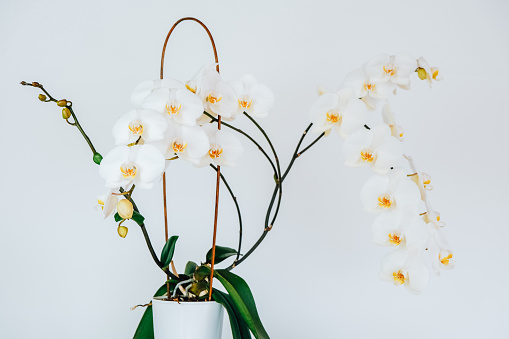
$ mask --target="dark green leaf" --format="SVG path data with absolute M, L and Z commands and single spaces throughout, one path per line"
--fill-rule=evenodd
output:
M 219 246 L 216 246 L 215 255 L 215 264 L 219 263 L 232 256 L 237 254 L 236 250 L 231 248 Z M 207 252 L 206 257 L 206 263 L 211 264 L 212 260 L 212 248 Z
M 174 252 L 176 242 L 178 238 L 178 236 L 173 236 L 168 239 L 168 240 L 162 250 L 161 257 L 161 261 L 163 265 L 163 266 L 167 266 L 171 263 Z
M 210 268 L 207 266 L 202 265 L 195 270 L 194 274 L 194 278 L 199 281 L 205 279 L 205 278 L 210 276 L 211 272 Z
M 240 277 L 226 270 L 223 269 L 219 270 L 215 270 L 214 275 L 226 289 L 233 301 L 241 316 L 244 320 L 251 331 L 257 339 L 268 339 L 269 337 L 261 322 L 257 311 L 255 302 L 251 292 L 246 282 Z
M 189 261 L 186 265 L 184 273 L 186 275 L 191 276 L 193 275 L 195 271 L 198 266 L 197 264 L 191 261 Z
M 115 213 L 114 218 L 116 222 L 119 222 L 123 220 L 122 216 L 121 218 L 120 215 L 117 213 Z
M 152 306 L 148 306 L 145 311 L 142 317 L 135 333 L 133 339 L 154 339 L 153 320 L 153 315 Z M 167 292 L 167 288 L 166 284 L 163 284 L 154 295 L 154 297 L 162 296 Z
M 233 300 L 229 295 L 218 290 L 213 287 L 213 291 L 212 295 L 214 300 L 224 306 L 228 313 L 233 339 L 250 339 L 251 337 L 249 329 L 247 325 L 241 316 Z
M 145 218 L 138 212 L 137 211 L 133 211 L 132 220 L 136 222 L 138 225 L 142 226 L 144 222 Z

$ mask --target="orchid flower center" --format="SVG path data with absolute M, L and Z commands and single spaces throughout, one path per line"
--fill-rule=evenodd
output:
M 365 149 L 361 151 L 361 161 L 365 162 L 370 163 L 375 159 L 375 157 L 373 153 L 370 149 Z
M 446 256 L 443 256 L 441 252 L 439 255 L 439 259 L 441 263 L 445 266 L 448 266 L 450 263 L 450 259 L 452 259 L 453 255 L 454 254 L 450 253 Z
M 188 84 L 186 84 L 185 87 L 190 91 L 195 94 L 196 94 L 196 87 L 192 88 L 194 87 L 192 87 Z
M 326 114 L 327 118 L 327 122 L 331 123 L 332 124 L 339 123 L 337 122 L 341 123 L 342 118 L 341 117 L 338 113 L 328 112 Z
M 120 169 L 125 180 L 126 179 L 133 179 L 137 174 L 137 168 L 131 163 L 126 163 L 122 165 L 121 165 Z
M 140 136 L 143 134 L 144 130 L 144 128 L 142 122 L 139 120 L 134 120 L 130 122 L 128 126 L 129 130 L 135 135 L 139 135 Z
M 101 210 L 104 210 L 104 203 L 105 205 L 104 201 L 103 201 L 100 199 L 98 199 L 98 204 L 101 206 Z
M 167 103 L 166 108 L 167 113 L 171 115 L 177 115 L 179 112 L 181 108 L 181 104 L 179 104 L 176 100 L 172 100 Z
M 403 274 L 402 270 L 400 270 L 396 272 L 393 272 L 393 277 L 395 285 L 400 285 L 404 284 L 405 280 L 406 279 L 404 274 Z
M 372 84 L 368 82 L 366 84 L 365 82 L 363 86 L 365 91 L 374 91 L 376 86 L 376 84 Z
M 379 207 L 388 209 L 389 208 L 392 206 L 393 202 L 389 194 L 384 194 L 378 197 L 378 205 Z
M 210 157 L 211 158 L 216 159 L 214 158 L 219 158 L 223 152 L 223 150 L 221 147 L 221 146 L 213 144 L 210 149 L 208 153 Z
M 247 109 L 245 108 L 250 108 L 252 104 L 252 100 L 249 96 L 245 95 L 242 96 L 242 97 L 238 99 L 239 106 L 242 108 Z
M 217 94 L 212 93 L 208 95 L 206 99 L 209 103 L 214 104 L 222 100 L 222 97 L 218 96 L 215 95 Z
M 402 240 L 399 233 L 395 233 L 393 234 L 389 233 L 388 236 L 388 237 L 390 244 L 395 245 L 400 245 L 400 244 Z
M 436 80 L 438 76 L 439 72 L 439 70 L 437 69 L 433 71 L 432 76 L 433 79 Z
M 178 137 L 174 139 L 174 140 L 172 143 L 172 148 L 175 153 L 183 153 L 187 146 L 187 143 L 182 140 L 182 138 Z
M 384 73 L 390 75 L 390 76 L 394 76 L 395 74 L 395 67 L 392 65 L 384 65 L 383 68 Z

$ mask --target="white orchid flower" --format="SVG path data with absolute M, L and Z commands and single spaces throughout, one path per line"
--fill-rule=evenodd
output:
M 233 167 L 237 158 L 238 158 L 242 155 L 243 151 L 242 145 L 235 135 L 229 131 L 225 130 L 218 130 L 216 124 L 208 124 L 203 127 L 209 139 L 210 147 L 206 155 L 201 160 L 197 167 L 205 166 L 211 163 L 215 163 L 216 165 Z
M 238 104 L 233 116 L 235 116 L 244 112 L 256 117 L 266 117 L 269 111 L 272 107 L 274 103 L 274 95 L 271 89 L 264 85 L 257 82 L 253 75 L 244 75 L 240 80 L 230 82 L 236 94 Z
M 209 149 L 209 140 L 203 128 L 197 125 L 193 126 L 186 126 L 175 123 L 171 123 L 166 132 L 163 140 L 153 143 L 152 144 L 160 149 L 164 156 L 168 159 L 176 155 L 184 160 L 194 164 L 198 164 L 203 156 L 206 155 Z
M 183 125 L 192 126 L 196 124 L 196 120 L 203 114 L 204 108 L 202 102 L 198 96 L 185 89 L 173 89 L 161 88 L 155 90 L 145 99 L 142 107 L 146 109 L 151 109 L 166 115 L 172 120 Z
M 363 128 L 366 121 L 367 110 L 365 106 L 360 100 L 356 98 L 352 89 L 343 89 L 336 93 L 323 93 L 315 102 L 311 107 L 310 112 L 310 118 L 313 123 L 312 132 L 318 133 L 327 132 L 334 128 L 342 138 L 346 138 L 353 133 Z
M 375 243 L 385 246 L 413 246 L 417 245 L 423 247 L 429 242 L 429 231 L 427 225 L 420 219 L 416 210 L 412 208 L 397 208 L 381 214 L 375 219 L 372 228 L 372 238 Z
M 394 169 L 389 174 L 384 176 L 380 175 L 375 175 L 366 182 L 361 190 L 361 200 L 365 210 L 369 212 L 383 212 L 406 207 L 415 209 L 418 208 L 421 200 L 419 190 L 416 185 L 412 180 L 408 179 L 405 173 L 402 169 Z
M 197 72 L 190 80 L 186 81 L 185 86 L 191 92 L 196 94 L 202 98 L 206 97 L 202 95 L 202 89 L 207 86 L 210 87 L 210 84 L 214 84 L 219 81 L 221 81 L 221 78 L 219 74 L 216 69 L 216 64 L 209 64 L 201 67 Z
M 100 208 L 103 214 L 105 219 L 113 214 L 115 211 L 118 200 L 118 196 L 111 194 L 119 188 L 114 188 L 116 189 L 111 189 L 97 197 L 98 206 L 98 210 Z
M 349 87 L 353 89 L 357 98 L 361 99 L 369 109 L 375 109 L 378 99 L 384 99 L 392 93 L 395 88 L 393 82 L 374 82 L 362 67 L 349 73 L 345 78 L 343 86 L 345 88 Z
M 431 265 L 436 274 L 438 275 L 440 274 L 439 269 L 451 269 L 455 267 L 456 263 L 453 257 L 453 253 L 449 244 L 447 240 L 443 234 L 441 229 L 438 229 L 434 227 L 429 227 L 432 234 L 428 246 L 428 251 L 429 257 L 431 261 Z
M 410 85 L 410 80 L 409 76 L 417 69 L 417 62 L 415 58 L 406 53 L 398 53 L 398 54 L 390 56 L 386 54 L 377 56 L 366 63 L 365 69 L 371 83 L 379 85 L 381 83 L 390 82 L 404 89 L 408 89 Z
M 429 281 L 429 271 L 424 261 L 421 256 L 422 252 L 421 250 L 412 248 L 402 248 L 389 253 L 382 259 L 381 269 L 379 276 L 382 280 L 390 282 L 397 286 L 404 285 L 411 293 L 418 294 L 425 289 Z
M 396 138 L 391 135 L 391 130 L 389 126 L 384 124 L 380 124 L 371 128 L 370 130 L 362 129 L 349 136 L 342 145 L 343 152 L 345 157 L 345 164 L 352 167 L 363 166 L 369 164 L 376 173 L 383 174 L 387 173 L 391 167 L 395 167 L 403 158 L 403 151 L 401 143 Z
M 101 176 L 106 182 L 106 187 L 110 188 L 119 187 L 126 187 L 133 184 L 141 188 L 152 188 L 155 179 L 162 174 L 165 167 L 165 159 L 161 152 L 153 145 L 131 146 L 133 147 L 123 146 L 119 146 L 111 150 L 103 159 L 100 165 L 99 171 Z
M 387 100 L 386 102 L 382 109 L 382 115 L 384 123 L 390 127 L 391 131 L 391 135 L 398 139 L 398 140 L 403 141 L 404 130 L 403 129 L 400 125 L 397 125 L 395 119 L 394 114 Z
M 432 84 L 432 81 L 439 81 L 443 79 L 443 77 L 439 75 L 439 69 L 436 67 L 430 67 L 426 60 L 422 57 L 420 57 L 417 61 L 418 68 L 417 71 L 418 75 L 421 80 L 427 80 L 428 83 L 431 88 Z
M 138 84 L 131 95 L 131 102 L 133 106 L 137 108 L 141 107 L 145 99 L 155 90 L 160 88 L 164 88 L 171 89 L 169 88 L 180 89 L 185 89 L 186 87 L 179 81 L 175 79 L 171 78 L 166 79 L 148 80 Z
M 113 127 L 113 133 L 116 145 L 127 145 L 135 142 L 140 138 L 146 142 L 150 142 L 163 139 L 165 131 L 167 127 L 167 121 L 161 114 L 155 111 L 147 109 L 137 109 L 131 111 L 119 118 Z

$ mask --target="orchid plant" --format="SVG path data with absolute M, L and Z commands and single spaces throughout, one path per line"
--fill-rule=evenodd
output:
M 441 231 L 445 225 L 440 219 L 440 214 L 432 209 L 427 192 L 432 189 L 430 177 L 416 168 L 412 158 L 403 151 L 403 128 L 398 125 L 388 100 L 399 89 L 410 89 L 410 75 L 417 73 L 418 78 L 432 83 L 441 79 L 438 68 L 430 67 L 422 57 L 418 59 L 404 53 L 391 56 L 379 55 L 348 75 L 336 93 L 319 86 L 319 96 L 309 109 L 310 123 L 301 136 L 286 168 L 282 170 L 277 153 L 269 137 L 256 119 L 266 117 L 274 103 L 274 95 L 268 87 L 257 82 L 254 76 L 246 75 L 235 81 L 223 81 L 216 64 L 203 66 L 191 79 L 185 82 L 170 78 L 145 81 L 136 86 L 131 96 L 133 109 L 118 119 L 112 129 L 116 146 L 103 157 L 96 150 L 78 121 L 71 101 L 54 99 L 40 83 L 21 83 L 42 90 L 39 99 L 44 102 L 54 102 L 62 108 L 62 116 L 67 123 L 78 128 L 90 147 L 107 191 L 98 197 L 98 206 L 105 218 L 114 218 L 119 236 L 126 238 L 130 225 L 139 225 L 154 263 L 168 276 L 156 294 L 174 302 L 214 300 L 222 304 L 229 313 L 233 338 L 249 338 L 251 333 L 257 338 L 269 338 L 260 320 L 251 291 L 243 279 L 231 272 L 254 252 L 272 229 L 279 213 L 283 183 L 298 158 L 333 130 L 344 140 L 342 147 L 346 166 L 370 166 L 375 173 L 362 187 L 360 197 L 365 210 L 377 215 L 372 227 L 373 242 L 396 249 L 382 259 L 380 278 L 396 285 L 405 285 L 410 292 L 419 293 L 428 285 L 430 267 L 434 272 L 454 267 L 452 251 Z M 165 176 L 170 162 L 186 162 L 195 167 L 209 167 L 216 172 L 236 205 L 240 229 L 238 245 L 234 248 L 215 245 L 205 254 L 203 263 L 188 262 L 183 273 L 178 273 L 172 260 L 178 236 L 169 236 L 158 257 L 145 227 L 145 220 L 135 202 L 135 189 L 150 189 Z M 261 152 L 273 170 L 274 190 L 270 199 L 261 236 L 242 256 L 242 214 L 234 192 L 219 167 L 235 166 L 244 151 L 238 136 L 245 138 Z M 153 338 L 151 305 L 146 308 L 134 338 Z M 271 151 L 266 151 L 259 141 L 234 125 L 236 119 L 247 119 L 258 129 Z M 372 126 L 366 125 L 368 115 L 381 108 L 382 123 Z M 211 286 L 214 276 L 223 285 L 227 294 Z M 317 136 L 305 147 L 301 146 L 309 131 Z M 214 265 L 233 258 L 232 262 L 224 269 L 214 269 Z

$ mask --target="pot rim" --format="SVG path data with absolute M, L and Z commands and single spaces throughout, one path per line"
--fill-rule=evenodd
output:
M 217 301 L 213 300 L 209 301 L 208 300 L 196 301 L 182 301 L 178 302 L 171 300 L 166 300 L 166 297 L 164 296 L 160 296 L 158 297 L 153 297 L 152 300 L 153 302 L 162 303 L 167 303 L 184 304 L 188 305 L 193 304 L 207 304 L 216 303 L 220 305 Z

